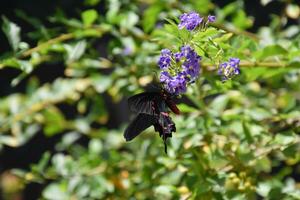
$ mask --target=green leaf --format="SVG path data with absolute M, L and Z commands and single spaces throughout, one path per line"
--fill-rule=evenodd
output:
M 96 20 L 98 17 L 98 12 L 96 11 L 97 10 L 92 9 L 84 11 L 81 15 L 83 22 L 83 23 L 85 26 L 89 26 L 93 24 Z
M 99 0 L 84 0 L 84 4 L 87 6 L 95 6 L 101 1 Z
M 63 115 L 62 114 L 58 109 L 54 107 L 50 107 L 43 112 L 45 119 L 44 131 L 47 136 L 52 136 L 56 134 L 61 132 L 64 128 L 65 124 L 65 120 Z
M 244 10 L 242 9 L 238 9 L 235 13 L 235 15 L 233 19 L 233 24 L 237 27 L 241 29 L 245 29 L 251 27 L 253 22 L 250 18 L 248 18 Z
M 199 32 L 194 35 L 193 40 L 193 41 L 197 43 L 198 42 L 203 41 L 207 41 L 208 39 L 209 38 L 215 36 L 220 33 L 219 30 L 215 29 L 217 28 L 211 27 L 209 28 L 205 31 L 204 32 L 202 31 Z
M 10 45 L 14 51 L 15 53 L 18 50 L 19 44 L 21 40 L 20 35 L 21 28 L 19 26 L 14 23 L 10 21 L 4 16 L 2 16 L 3 23 L 2 25 L 2 29 L 8 39 Z
M 67 149 L 77 141 L 81 136 L 81 134 L 77 132 L 73 131 L 71 132 L 69 132 L 63 135 L 61 142 L 56 145 L 56 148 L 58 151 L 62 151 Z
M 257 107 L 247 110 L 245 110 L 245 113 L 251 117 L 252 117 L 252 119 L 259 121 L 266 119 L 271 117 L 272 115 L 269 110 L 267 110 L 264 108 Z
M 292 109 L 296 106 L 296 100 L 294 96 L 288 93 L 281 95 L 277 98 L 276 102 L 279 108 L 280 108 L 284 111 L 288 111 Z
M 219 44 L 219 43 L 223 43 L 224 42 L 228 43 L 229 39 L 233 36 L 233 33 L 227 33 L 225 34 L 220 37 L 213 39 L 213 41 Z
M 102 150 L 103 146 L 100 140 L 96 139 L 92 139 L 89 143 L 88 149 L 89 147 L 89 152 L 92 154 L 99 154 Z
M 195 108 L 183 103 L 182 103 L 178 105 L 177 106 L 180 111 L 180 112 L 185 113 L 190 113 L 198 111 L 199 110 Z
M 42 156 L 42 157 L 38 163 L 39 164 L 34 165 L 33 168 L 35 169 L 33 169 L 34 171 L 39 173 L 43 173 L 47 166 L 50 160 L 50 156 L 51 156 L 49 152 L 45 152 Z
M 67 193 L 67 185 L 65 184 L 51 183 L 51 184 L 47 186 L 45 190 L 43 192 L 43 197 L 48 200 L 67 200 L 71 198 Z
M 211 112 L 217 115 L 219 115 L 219 113 L 222 113 L 225 109 L 229 101 L 229 99 L 227 95 L 219 95 L 219 96 L 215 98 L 209 106 L 211 108 Z
M 135 13 L 133 12 L 129 12 L 123 15 L 121 20 L 120 23 L 121 26 L 127 29 L 131 29 L 132 28 L 137 24 L 139 20 L 139 16 Z
M 246 77 L 248 81 L 252 81 L 257 79 L 267 73 L 268 69 L 269 68 L 263 67 L 250 67 L 252 68 L 248 67 L 250 68 L 244 68 L 243 70 Z
M 109 77 L 101 75 L 96 75 L 98 76 L 93 76 L 91 80 L 92 80 L 92 84 L 96 90 L 97 92 L 102 93 L 108 89 L 111 85 L 112 83 L 112 79 L 109 78 Z
M 83 40 L 81 41 L 80 41 L 74 45 L 64 45 L 65 48 L 67 52 L 67 60 L 68 62 L 72 62 L 78 60 L 84 53 L 86 49 L 86 45 L 87 45 L 85 41 Z
M 265 59 L 271 56 L 285 55 L 289 52 L 281 46 L 277 44 L 274 45 L 270 45 L 264 48 L 263 50 L 259 51 L 253 55 L 258 59 Z
M 11 81 L 11 85 L 14 86 L 18 85 L 18 84 L 32 72 L 33 68 L 33 66 L 29 61 L 17 60 L 18 66 L 18 68 L 22 70 L 23 72 Z
M 244 120 L 242 124 L 244 132 L 246 140 L 247 140 L 248 144 L 252 144 L 254 140 L 253 139 L 249 126 L 250 125 L 246 122 Z
M 145 32 L 149 32 L 154 26 L 156 22 L 157 18 L 157 16 L 161 10 L 162 9 L 161 4 L 155 4 L 151 6 L 144 11 L 143 22 L 143 27 L 145 31 Z
M 296 135 L 291 131 L 286 131 L 288 132 L 280 133 L 276 134 L 274 142 L 279 144 L 284 145 L 282 146 L 293 144 L 296 140 L 297 142 L 297 135 Z
M 157 198 L 162 199 L 171 199 L 172 196 L 173 198 L 174 192 L 176 192 L 176 188 L 174 186 L 168 185 L 161 185 L 157 187 L 156 186 L 154 193 Z

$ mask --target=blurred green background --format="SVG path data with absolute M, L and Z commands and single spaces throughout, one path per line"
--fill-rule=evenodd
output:
M 32 0 L 2 0 L 0 9 L 2 30 L 0 36 L 0 200 L 49 199 L 53 200 L 82 199 L 224 199 L 300 199 L 300 24 L 300 8 L 298 0 L 267 0 L 235 1 L 213 0 L 185 1 L 165 0 Z M 233 35 L 223 39 L 222 48 L 229 50 L 227 55 L 241 58 L 241 76 L 222 84 L 209 59 L 203 58 L 202 73 L 197 83 L 193 85 L 179 102 L 182 115 L 173 117 L 178 130 L 169 141 L 169 156 L 164 153 L 162 141 L 151 127 L 132 142 L 126 143 L 123 137 L 123 132 L 131 117 L 126 100 L 131 95 L 144 91 L 145 86 L 157 79 L 158 68 L 156 64 L 160 49 L 169 47 L 172 38 L 166 18 L 173 19 L 188 11 L 196 11 L 203 15 L 216 15 L 218 21 L 213 25 Z

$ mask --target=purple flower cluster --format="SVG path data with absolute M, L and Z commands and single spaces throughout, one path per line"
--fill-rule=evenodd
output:
M 164 87 L 169 93 L 177 95 L 185 93 L 187 88 L 187 84 L 192 82 L 199 76 L 200 70 L 200 63 L 201 57 L 189 46 L 182 46 L 180 52 L 173 53 L 169 50 L 166 49 L 162 50 L 160 58 L 158 64 L 161 69 L 163 69 L 160 76 L 160 82 L 164 84 Z M 164 62 L 167 60 L 169 61 L 170 58 L 170 62 Z
M 182 14 L 179 18 L 180 20 L 180 24 L 178 25 L 179 29 L 183 29 L 185 27 L 188 31 L 192 31 L 193 30 L 198 26 L 199 26 L 203 19 L 198 13 L 194 12 L 189 12 L 191 13 L 186 13 Z
M 185 28 L 189 31 L 192 31 L 196 29 L 203 21 L 203 19 L 198 13 L 194 12 L 189 12 L 191 13 L 186 13 L 182 14 L 179 18 L 180 20 L 180 22 L 178 26 L 180 30 L 181 29 Z M 212 23 L 216 21 L 216 17 L 212 15 L 210 15 L 207 17 L 207 21 L 205 23 L 205 27 L 208 23 Z
M 161 69 L 167 69 L 171 64 L 171 60 L 172 52 L 168 49 L 162 49 L 161 51 L 161 55 L 159 61 L 158 60 L 158 64 L 160 68 Z
M 223 80 L 226 80 L 231 78 L 241 73 L 240 72 L 239 66 L 240 60 L 239 58 L 230 58 L 228 62 L 221 63 L 218 70 L 218 74 L 221 75 Z
M 216 17 L 212 15 L 208 15 L 207 21 L 208 23 L 212 23 L 216 21 Z

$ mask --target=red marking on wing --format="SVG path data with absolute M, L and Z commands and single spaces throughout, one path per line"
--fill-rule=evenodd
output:
M 176 105 L 172 100 L 167 100 L 166 102 L 168 106 L 172 111 L 173 112 L 178 115 L 180 114 L 180 111 Z

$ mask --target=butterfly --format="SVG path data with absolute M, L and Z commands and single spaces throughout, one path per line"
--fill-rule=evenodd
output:
M 135 95 L 129 98 L 128 101 L 129 109 L 132 111 L 137 113 L 137 116 L 131 122 L 126 129 L 124 133 L 124 137 L 126 141 L 130 141 L 140 134 L 144 130 L 151 126 L 154 126 L 154 130 L 159 133 L 160 137 L 164 140 L 165 151 L 167 154 L 167 138 L 172 137 L 172 132 L 176 132 L 176 128 L 175 124 L 169 114 L 169 109 L 176 114 L 180 114 L 180 112 L 176 105 L 174 101 L 174 96 L 170 94 L 164 90 L 159 91 L 161 92 L 146 92 Z

